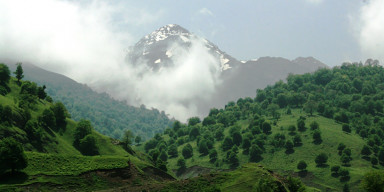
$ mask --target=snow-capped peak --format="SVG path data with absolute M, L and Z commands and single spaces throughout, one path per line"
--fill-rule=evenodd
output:
M 183 38 L 183 40 L 187 41 L 187 36 L 189 36 L 191 35 L 189 31 L 180 26 L 176 24 L 170 24 L 162 27 L 148 35 L 147 35 L 144 37 L 145 41 L 145 43 L 149 45 L 154 43 L 155 42 L 164 40 L 169 37 L 172 36 L 179 36 Z

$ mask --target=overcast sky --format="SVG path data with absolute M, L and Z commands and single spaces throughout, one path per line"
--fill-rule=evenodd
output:
M 210 66 L 215 66 L 210 55 L 197 43 L 194 50 L 178 57 L 179 67 L 160 74 L 151 74 L 141 79 L 135 78 L 136 70 L 129 67 L 124 61 L 126 50 L 146 35 L 166 24 L 178 24 L 192 32 L 208 39 L 230 55 L 240 60 L 254 59 L 265 56 L 285 57 L 290 60 L 300 56 L 312 56 L 330 66 L 340 65 L 345 61 L 364 61 L 368 58 L 379 59 L 383 64 L 384 58 L 384 0 L 219 0 L 196 0 L 192 1 L 172 0 L 141 0 L 32 0 L 0 0 L 0 59 L 10 59 L 14 61 L 29 62 L 51 71 L 63 74 L 79 82 L 88 84 L 94 89 L 106 92 L 122 100 L 128 100 L 128 96 L 141 98 L 144 104 L 164 110 L 183 119 L 194 114 L 194 106 L 183 107 L 183 101 L 195 96 L 204 95 L 207 91 L 214 92 L 217 83 L 216 74 L 210 74 Z M 200 74 L 205 74 L 203 79 Z M 168 90 L 179 90 L 174 92 Z M 192 84 L 195 88 L 191 89 Z
M 165 24 L 176 23 L 199 35 L 203 36 L 216 44 L 223 50 L 239 60 L 247 60 L 265 56 L 279 56 L 293 59 L 299 56 L 313 56 L 331 66 L 339 65 L 344 61 L 358 61 L 367 59 L 362 52 L 359 40 L 359 29 L 355 27 L 360 24 L 361 9 L 369 3 L 362 0 L 288 0 L 250 0 L 232 1 L 228 0 L 192 1 L 164 1 L 139 1 L 124 3 L 127 9 L 131 7 L 140 10 L 139 15 L 142 19 L 132 23 L 127 22 L 124 28 L 132 32 L 133 38 L 137 40 L 153 30 L 158 28 Z

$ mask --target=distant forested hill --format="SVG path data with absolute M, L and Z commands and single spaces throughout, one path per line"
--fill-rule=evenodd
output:
M 88 119 L 93 123 L 96 130 L 101 133 L 116 138 L 121 138 L 123 132 L 127 129 L 131 130 L 134 134 L 139 136 L 143 139 L 151 138 L 157 133 L 162 132 L 166 127 L 170 126 L 172 122 L 165 113 L 156 109 L 147 109 L 144 107 L 135 107 L 127 105 L 125 102 L 115 100 L 105 93 L 97 93 L 87 86 L 79 83 L 65 76 L 45 70 L 28 63 L 23 63 L 23 67 L 25 75 L 25 79 L 36 82 L 40 85 L 46 85 L 48 94 L 55 100 L 61 101 L 66 107 L 74 120 Z M 15 62 L 6 62 L 12 72 L 16 67 Z

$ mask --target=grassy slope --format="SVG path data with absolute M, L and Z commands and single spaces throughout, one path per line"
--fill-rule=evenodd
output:
M 305 122 L 308 129 L 304 132 L 296 132 L 301 135 L 303 146 L 293 148 L 295 152 L 291 154 L 286 154 L 284 149 L 271 153 L 272 146 L 267 143 L 266 148 L 266 152 L 262 154 L 263 160 L 259 163 L 270 169 L 278 172 L 282 174 L 293 175 L 297 175 L 298 169 L 296 168 L 299 161 L 303 160 L 308 164 L 307 168 L 308 172 L 307 176 L 302 178 L 302 181 L 308 185 L 321 190 L 329 189 L 339 191 L 345 183 L 340 182 L 338 178 L 331 177 L 330 167 L 334 165 L 341 165 L 340 159 L 337 148 L 341 140 L 352 152 L 352 156 L 351 167 L 344 167 L 349 170 L 351 178 L 348 182 L 351 186 L 351 189 L 358 190 L 359 183 L 365 173 L 373 169 L 371 163 L 361 158 L 360 152 L 365 142 L 359 135 L 352 133 L 346 133 L 342 131 L 341 124 L 337 123 L 333 120 L 315 114 L 313 117 L 307 117 Z M 278 133 L 283 133 L 287 140 L 294 138 L 288 134 L 287 126 L 294 125 L 299 117 L 308 115 L 300 110 L 292 110 L 292 115 L 283 115 L 276 125 L 272 126 L 272 135 Z M 219 168 L 209 162 L 209 156 L 200 156 L 196 146 L 196 141 L 188 142 L 194 149 L 194 154 L 192 158 L 186 160 L 187 167 L 196 165 L 216 169 L 225 169 L 229 168 L 228 164 L 222 162 Z M 318 145 L 314 144 L 309 126 L 312 121 L 317 121 L 320 125 L 321 134 L 323 142 Z M 328 162 L 329 167 L 324 168 L 316 167 L 315 160 L 316 156 L 322 152 L 326 153 L 329 157 Z M 214 144 L 220 160 L 225 159 L 226 152 L 221 151 L 221 141 Z M 238 155 L 241 165 L 248 162 L 249 156 L 241 154 L 243 150 L 240 147 Z M 173 158 L 168 160 L 168 168 L 175 169 L 179 168 L 176 164 L 178 158 Z M 245 120 L 236 122 L 245 130 L 248 126 L 248 122 Z M 179 156 L 180 158 L 182 149 L 187 143 L 178 147 Z M 225 136 L 229 135 L 229 129 L 224 129 Z M 164 136 L 165 141 L 168 141 L 169 135 Z M 143 151 L 143 145 L 136 148 Z
M 53 134 L 46 133 L 45 135 L 50 138 L 52 142 L 44 144 L 44 149 L 47 153 L 39 153 L 31 144 L 27 143 L 23 144 L 27 152 L 28 166 L 20 175 L 13 178 L 2 178 L 0 184 L 0 190 L 14 190 L 20 187 L 35 184 L 49 183 L 53 186 L 69 187 L 72 185 L 79 187 L 84 190 L 91 190 L 107 188 L 114 186 L 109 186 L 103 181 L 98 181 L 94 183 L 88 183 L 77 175 L 93 170 L 122 168 L 127 167 L 129 159 L 138 168 L 151 167 L 151 164 L 136 157 L 128 153 L 119 145 L 114 144 L 116 141 L 95 131 L 92 134 L 96 137 L 100 155 L 91 157 L 87 156 L 82 156 L 80 152 L 72 145 L 74 140 L 73 136 L 76 126 L 76 122 L 67 118 L 67 126 L 65 131 L 53 132 Z M 13 78 L 9 85 L 12 91 L 5 96 L 0 95 L 0 104 L 4 106 L 8 105 L 16 109 L 19 97 L 20 87 L 15 82 Z M 51 103 L 40 99 L 34 110 L 31 110 L 32 119 L 36 119 L 41 114 L 43 110 L 50 107 Z M 13 131 L 13 137 L 18 138 L 26 138 L 26 133 L 20 128 L 14 126 L 6 128 Z M 49 186 L 46 190 L 50 190 Z

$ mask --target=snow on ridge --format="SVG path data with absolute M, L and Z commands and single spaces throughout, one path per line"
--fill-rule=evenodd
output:
M 161 59 L 158 59 L 153 63 L 157 64 L 161 62 Z
M 166 54 L 168 57 L 169 58 L 173 56 L 171 55 L 173 55 L 171 51 L 167 50 L 166 53 Z

